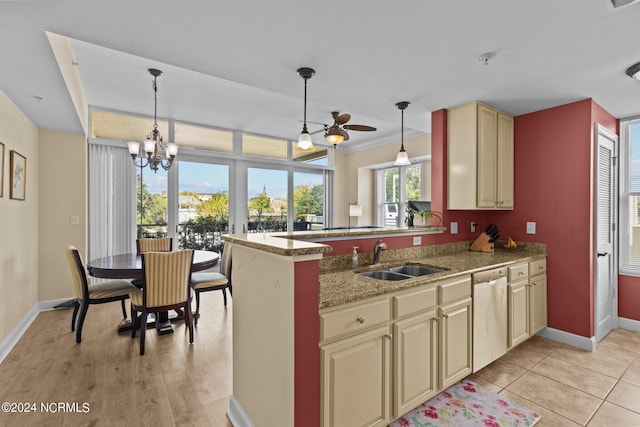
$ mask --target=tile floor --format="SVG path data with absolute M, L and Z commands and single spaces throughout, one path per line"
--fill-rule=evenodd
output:
M 618 329 L 613 331 L 598 344 L 595 352 L 588 352 L 541 337 L 534 337 L 510 351 L 503 357 L 468 378 L 540 414 L 542 419 L 535 427 L 587 426 L 594 427 L 621 426 L 625 427 L 640 426 L 640 332 Z

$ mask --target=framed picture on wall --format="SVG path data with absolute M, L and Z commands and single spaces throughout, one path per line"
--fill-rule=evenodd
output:
M 4 158 L 5 148 L 4 144 L 0 142 L 0 197 L 3 197 L 4 181 Z
M 14 150 L 10 150 L 10 199 L 25 200 L 26 186 L 26 158 Z

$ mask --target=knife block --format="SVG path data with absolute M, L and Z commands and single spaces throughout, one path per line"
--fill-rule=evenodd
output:
M 494 243 L 488 241 L 492 238 L 484 232 L 479 235 L 471 245 L 469 249 L 473 251 L 489 252 L 492 253 L 494 252 Z

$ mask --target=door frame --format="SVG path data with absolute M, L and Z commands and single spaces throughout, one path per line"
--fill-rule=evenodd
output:
M 597 269 L 598 259 L 597 200 L 598 189 L 598 154 L 601 137 L 611 141 L 613 148 L 612 158 L 611 185 L 611 227 L 612 245 L 611 264 L 612 309 L 611 313 L 612 319 L 611 329 L 616 329 L 618 326 L 618 267 L 618 208 L 619 199 L 618 188 L 618 153 L 619 149 L 618 136 L 600 124 L 596 123 L 594 127 L 594 173 L 593 188 L 594 192 L 593 203 L 593 234 L 594 238 L 593 242 L 593 275 L 594 279 L 593 296 L 593 308 L 594 336 L 597 342 L 604 338 L 609 331 L 605 333 L 600 332 L 598 326 L 599 322 L 598 315 L 598 309 L 599 301 L 597 289 L 598 287 L 598 273 Z

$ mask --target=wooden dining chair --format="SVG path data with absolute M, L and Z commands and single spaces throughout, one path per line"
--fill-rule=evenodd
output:
M 191 308 L 191 289 L 190 284 L 193 259 L 193 250 L 189 249 L 172 252 L 148 252 L 142 254 L 143 282 L 142 288 L 130 294 L 133 321 L 132 338 L 135 338 L 137 328 L 141 328 L 140 337 L 140 355 L 144 355 L 147 318 L 148 313 L 155 313 L 167 311 L 171 309 L 183 309 L 185 325 L 189 328 L 189 343 L 193 343 L 193 320 Z
M 108 280 L 90 284 L 88 280 L 84 264 L 78 250 L 73 246 L 68 246 L 66 252 L 69 264 L 71 269 L 77 301 L 74 307 L 71 323 L 71 330 L 76 332 L 76 343 L 81 343 L 83 325 L 90 304 L 99 304 L 121 300 L 123 318 L 127 320 L 127 316 L 124 301 L 129 298 L 129 294 L 137 289 L 129 280 Z
M 170 252 L 173 250 L 172 237 L 165 237 L 163 238 L 141 238 L 136 240 L 136 250 L 139 255 L 146 252 Z
M 224 306 L 227 307 L 227 297 L 226 292 L 227 288 L 232 296 L 231 270 L 232 256 L 232 244 L 229 242 L 225 242 L 223 247 L 222 258 L 220 266 L 220 272 L 197 272 L 192 274 L 191 284 L 195 292 L 196 300 L 196 310 L 194 314 L 194 322 L 197 327 L 200 312 L 200 293 L 217 290 L 222 290 Z

